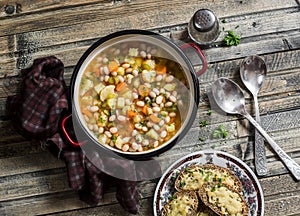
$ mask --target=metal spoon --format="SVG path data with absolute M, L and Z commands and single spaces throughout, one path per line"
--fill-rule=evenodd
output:
M 242 80 L 244 84 L 249 90 L 252 94 L 254 99 L 255 111 L 255 118 L 258 124 L 261 124 L 258 104 L 258 100 L 257 96 L 260 89 L 265 79 L 267 71 L 266 65 L 263 59 L 258 56 L 252 56 L 246 57 L 243 61 L 240 66 L 240 75 Z M 254 150 L 255 156 L 255 165 L 256 171 L 259 176 L 267 175 L 266 156 L 266 152 L 263 138 L 257 130 L 255 130 L 255 146 Z
M 245 100 L 244 96 L 243 91 L 237 84 L 229 79 L 225 78 L 220 78 L 214 82 L 212 86 L 212 94 L 217 105 L 224 111 L 230 114 L 239 114 L 243 116 L 249 120 L 256 128 L 267 141 L 293 175 L 299 182 L 300 178 L 300 166 L 281 149 L 278 145 L 252 117 L 245 109 Z

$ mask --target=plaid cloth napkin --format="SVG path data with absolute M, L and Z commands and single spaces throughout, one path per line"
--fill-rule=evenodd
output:
M 143 171 L 143 167 L 135 167 L 130 163 L 126 163 L 116 160 L 113 162 L 107 163 L 108 158 L 102 158 L 97 153 L 88 159 L 81 149 L 72 147 L 69 143 L 65 142 L 62 136 L 60 135 L 58 126 L 62 116 L 68 108 L 67 89 L 63 78 L 64 66 L 62 62 L 54 56 L 44 58 L 36 59 L 33 64 L 29 69 L 23 69 L 21 72 L 23 78 L 19 95 L 9 97 L 7 101 L 8 110 L 12 119 L 13 124 L 19 133 L 29 139 L 33 138 L 45 143 L 52 149 L 55 147 L 59 158 L 65 161 L 67 169 L 67 173 L 70 187 L 79 191 L 80 199 L 90 204 L 97 204 L 101 199 L 103 195 L 105 187 L 113 182 L 117 186 L 116 198 L 124 209 L 131 213 L 136 214 L 139 208 L 139 199 L 137 185 L 136 181 L 127 181 L 115 178 L 103 172 L 97 168 L 105 165 L 110 164 L 111 169 L 122 168 L 124 172 L 128 172 L 128 175 L 139 175 L 139 179 L 142 177 L 147 177 L 147 171 Z M 160 172 L 160 167 L 156 163 L 153 168 L 153 172 Z

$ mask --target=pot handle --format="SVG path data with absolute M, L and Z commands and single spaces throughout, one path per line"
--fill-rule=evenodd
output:
M 186 43 L 188 44 L 185 44 L 181 46 L 180 46 L 183 50 L 190 47 L 194 48 L 197 52 L 201 59 L 203 64 L 203 66 L 200 70 L 196 72 L 197 77 L 198 77 L 204 73 L 207 69 L 208 68 L 208 64 L 205 56 L 200 48 L 195 44 L 191 43 Z
M 84 143 L 82 142 L 77 142 L 72 139 L 67 130 L 65 125 L 67 121 L 72 115 L 73 114 L 70 114 L 64 117 L 63 118 L 61 122 L 61 125 L 62 131 L 64 135 L 68 142 L 74 146 L 75 147 L 79 147 Z

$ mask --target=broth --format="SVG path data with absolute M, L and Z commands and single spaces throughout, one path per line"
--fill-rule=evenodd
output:
M 99 143 L 110 146 L 119 150 L 126 152 L 140 152 L 159 147 L 172 138 L 181 127 L 183 115 L 180 111 L 180 107 L 183 108 L 183 104 L 188 104 L 187 98 L 182 87 L 188 88 L 186 78 L 182 68 L 177 62 L 159 56 L 167 56 L 144 44 L 137 46 L 133 44 L 120 45 L 119 48 L 110 48 L 99 53 L 87 66 L 82 76 L 79 89 L 79 103 L 81 111 L 87 127 L 97 139 Z

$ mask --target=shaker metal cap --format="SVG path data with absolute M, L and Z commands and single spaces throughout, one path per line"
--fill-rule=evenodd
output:
M 212 11 L 211 11 L 207 9 L 200 9 L 194 14 L 193 19 L 193 24 L 196 30 L 200 32 L 207 32 L 213 29 L 214 26 L 216 21 L 216 18 Z

